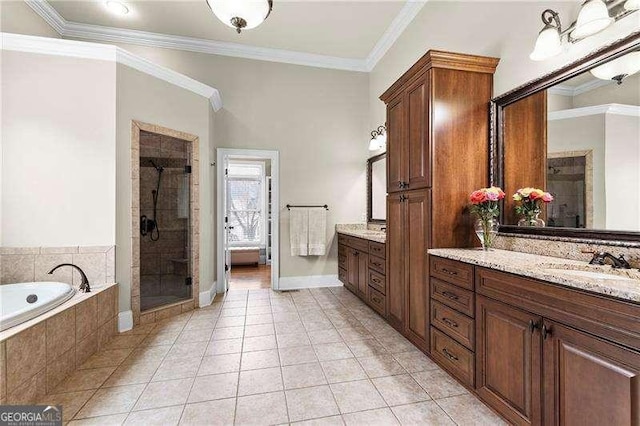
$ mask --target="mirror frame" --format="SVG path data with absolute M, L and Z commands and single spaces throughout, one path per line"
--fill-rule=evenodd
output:
M 386 224 L 386 219 L 373 219 L 372 216 L 372 167 L 374 163 L 383 159 L 386 158 L 386 152 L 385 152 L 369 158 L 367 161 L 367 222 L 370 223 L 382 224 Z M 386 198 L 385 201 L 386 204 Z
M 551 87 L 585 72 L 597 66 L 635 50 L 640 49 L 640 30 L 624 38 L 602 48 L 578 60 L 539 78 L 529 82 L 493 99 L 490 108 L 490 138 L 491 142 L 490 153 L 490 169 L 491 185 L 503 187 L 504 179 L 504 108 L 509 105 L 528 96 Z M 600 240 L 631 241 L 640 242 L 640 232 L 586 229 L 582 228 L 540 227 L 520 227 L 513 225 L 500 225 L 499 232 L 503 233 L 552 237 Z M 504 203 L 502 201 L 500 222 L 504 222 Z

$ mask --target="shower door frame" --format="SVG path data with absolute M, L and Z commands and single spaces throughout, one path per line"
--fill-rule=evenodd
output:
M 199 182 L 200 173 L 199 152 L 199 137 L 195 135 L 161 126 L 133 120 L 131 126 L 131 236 L 131 265 L 130 272 L 131 294 L 131 305 L 134 325 L 152 323 L 199 307 L 199 247 L 200 243 L 199 226 L 200 221 Z M 190 192 L 190 218 L 189 222 L 190 232 L 190 274 L 192 279 L 191 298 L 153 308 L 142 312 L 141 307 L 140 278 L 141 272 L 140 263 L 140 131 L 148 132 L 180 139 L 191 145 L 189 163 L 191 167 Z

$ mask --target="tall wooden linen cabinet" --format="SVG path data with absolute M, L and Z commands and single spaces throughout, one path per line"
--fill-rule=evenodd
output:
M 467 209 L 469 192 L 487 185 L 489 172 L 489 103 L 492 96 L 493 73 L 500 59 L 430 50 L 389 88 L 380 98 L 387 106 L 387 278 L 388 282 L 387 309 L 389 322 L 424 352 L 429 352 L 430 294 L 428 248 L 470 247 L 478 244 L 473 229 L 473 219 Z

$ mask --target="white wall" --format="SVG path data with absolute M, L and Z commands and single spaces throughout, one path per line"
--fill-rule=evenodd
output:
M 6 51 L 2 51 L 2 245 L 6 247 L 52 246 L 57 247 L 85 245 L 90 246 L 111 245 L 115 244 L 115 65 L 110 62 Z

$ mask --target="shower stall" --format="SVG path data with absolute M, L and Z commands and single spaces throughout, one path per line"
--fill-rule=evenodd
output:
M 190 206 L 191 200 L 191 143 L 177 138 L 145 131 L 140 131 L 139 173 L 140 239 L 140 308 L 142 312 L 192 298 L 191 255 L 192 251 Z

